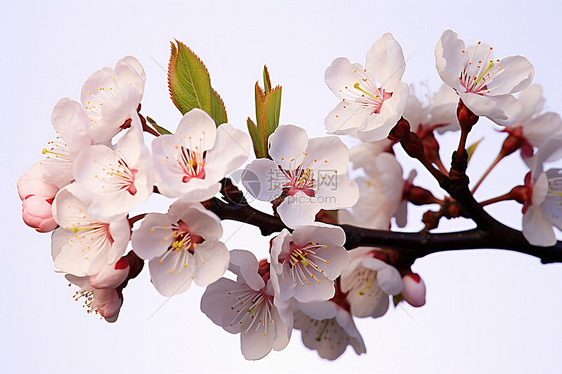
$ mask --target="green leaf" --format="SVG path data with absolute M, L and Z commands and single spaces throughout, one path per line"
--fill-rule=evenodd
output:
M 469 146 L 467 150 L 468 157 L 467 161 L 467 165 L 470 160 L 473 154 L 480 143 L 483 139 L 482 137 L 481 139 Z
M 274 132 L 277 128 L 279 124 L 280 111 L 281 105 L 281 98 L 282 88 L 279 86 L 277 86 L 266 95 L 264 107 L 265 107 L 265 130 L 267 137 Z
M 404 298 L 400 292 L 399 294 L 395 295 L 393 295 L 393 302 L 395 308 L 400 302 L 401 302 L 405 299 Z
M 260 87 L 258 82 L 256 82 L 255 87 L 255 97 L 256 117 L 258 129 L 259 128 L 264 130 L 265 120 L 265 110 L 264 106 L 265 98 L 265 94 L 262 88 Z M 266 131 L 261 131 L 264 133 Z
M 214 120 L 217 126 L 227 122 L 227 115 L 225 106 L 223 101 L 217 92 L 213 89 L 211 99 L 211 111 L 210 115 Z
M 258 128 L 250 118 L 247 118 L 247 125 L 250 136 L 251 136 L 254 147 L 254 152 L 257 158 L 267 158 L 267 144 L 263 142 L 263 138 Z
M 177 46 L 171 42 L 171 55 L 168 68 L 168 81 L 171 98 L 174 103 L 183 115 L 194 108 L 200 108 L 212 116 L 212 103 L 213 91 L 211 87 L 209 74 L 201 60 L 184 44 L 176 40 Z
M 157 132 L 162 135 L 171 134 L 171 132 L 166 129 L 165 128 L 158 125 L 151 117 L 147 116 L 146 119 Z
M 266 65 L 264 65 L 263 77 L 264 81 L 264 89 L 266 96 L 271 90 L 271 84 L 270 77 L 268 69 Z

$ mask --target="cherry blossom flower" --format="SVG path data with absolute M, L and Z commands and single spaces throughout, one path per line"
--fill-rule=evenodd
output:
M 62 98 L 54 107 L 51 117 L 52 124 L 58 136 L 55 140 L 49 142 L 47 147 L 43 149 L 43 153 L 47 157 L 39 163 L 44 167 L 42 179 L 51 184 L 56 184 L 60 189 L 75 180 L 72 170 L 72 164 L 80 152 L 92 144 L 88 129 L 89 121 L 86 113 L 83 107 L 77 102 L 67 98 Z
M 553 161 L 562 158 L 562 137 L 558 136 L 550 140 L 540 147 L 533 159 L 531 170 L 525 178 L 525 186 L 527 189 L 527 198 L 523 206 L 523 235 L 531 244 L 539 246 L 553 246 L 556 242 L 553 226 L 562 229 L 562 213 L 561 209 L 562 203 L 562 169 L 551 169 L 545 172 L 543 163 Z
M 401 293 L 404 300 L 410 304 L 411 306 L 418 307 L 425 305 L 426 299 L 426 289 L 425 284 L 423 280 L 418 274 L 414 273 L 407 273 L 402 279 L 403 288 Z
M 123 300 L 121 290 L 117 288 L 126 280 L 129 274 L 129 265 L 125 258 L 122 258 L 114 264 L 106 265 L 99 273 L 89 276 L 79 277 L 69 274 L 65 276 L 67 280 L 81 288 L 76 293 L 74 297 L 76 301 L 83 300 L 86 310 L 88 314 L 92 313 L 99 314 L 109 322 L 114 322 L 117 320 L 121 305 Z
M 512 56 L 501 59 L 495 59 L 492 47 L 484 43 L 480 42 L 466 49 L 464 41 L 458 38 L 458 34 L 450 30 L 445 30 L 442 35 L 436 47 L 435 53 L 437 70 L 442 80 L 457 91 L 460 98 L 468 109 L 478 116 L 485 116 L 497 124 L 504 126 L 512 125 L 519 117 L 522 107 L 512 94 L 521 91 L 530 85 L 534 75 L 534 68 L 526 58 L 521 56 Z
M 517 140 L 515 146 L 521 149 L 521 156 L 527 163 L 533 155 L 534 151 L 533 147 L 539 147 L 548 140 L 562 134 L 562 121 L 560 117 L 557 113 L 549 112 L 542 113 L 545 100 L 542 95 L 542 88 L 539 84 L 534 84 L 522 91 L 517 99 L 521 103 L 522 109 L 521 114 L 516 123 L 504 130 Z
M 219 192 L 220 188 L 219 181 L 246 161 L 250 146 L 250 140 L 248 135 L 228 124 L 222 124 L 217 129 L 214 121 L 208 114 L 199 109 L 194 109 L 182 116 L 175 135 L 163 135 L 153 140 L 152 147 L 158 187 L 161 193 L 169 197 L 180 197 L 183 201 L 194 202 L 200 202 L 209 199 Z
M 390 33 L 385 33 L 371 48 L 367 54 L 365 67 L 357 63 L 351 64 L 348 59 L 342 57 L 335 59 L 327 69 L 325 75 L 325 80 L 328 86 L 336 96 L 343 100 L 328 115 L 324 121 L 328 132 L 336 134 L 356 134 L 364 141 L 373 141 L 385 139 L 391 130 L 400 118 L 405 108 L 409 91 L 408 85 L 400 81 L 405 69 L 405 61 L 401 47 Z
M 348 267 L 342 275 L 340 279 L 341 291 L 347 294 L 346 298 L 350 306 L 351 314 L 357 317 L 379 317 L 385 314 L 389 305 L 389 296 L 399 294 L 402 290 L 402 280 L 398 270 L 382 261 L 376 257 L 376 252 L 371 248 L 360 247 L 348 252 L 353 259 Z
M 365 177 L 360 177 L 355 180 L 359 187 L 359 198 L 355 206 L 348 210 L 340 210 L 338 214 L 341 223 L 352 224 L 367 228 L 378 229 L 388 229 L 392 217 L 397 215 L 397 223 L 403 227 L 407 216 L 405 210 L 408 205 L 402 204 L 402 199 L 404 187 L 407 183 L 402 176 L 403 170 L 393 154 L 382 152 L 371 162 L 371 166 L 368 168 L 369 172 Z
M 136 111 L 143 96 L 146 77 L 145 73 L 139 61 L 131 56 L 126 56 L 117 62 L 115 69 L 105 67 L 92 74 L 85 82 L 82 88 L 80 101 L 84 107 L 89 118 L 91 136 L 96 144 L 109 142 L 114 135 L 121 131 L 121 127 L 130 117 L 131 111 Z
M 294 328 L 301 330 L 301 334 L 303 343 L 306 347 L 317 351 L 320 357 L 330 360 L 334 360 L 344 353 L 348 345 L 351 345 L 357 354 L 361 354 L 366 353 L 366 348 L 362 338 L 354 323 L 351 315 L 348 310 L 337 303 L 332 301 L 319 301 L 321 302 L 301 303 L 296 303 L 296 308 L 294 314 Z
M 340 227 L 317 223 L 316 225 L 302 226 L 298 227 L 290 234 L 288 230 L 284 230 L 271 241 L 271 279 L 277 298 L 281 301 L 285 301 L 293 297 L 302 302 L 327 300 L 335 295 L 334 281 L 348 265 L 350 258 L 343 246 L 345 242 L 345 233 Z
M 201 310 L 216 324 L 228 332 L 234 334 L 240 333 L 242 355 L 248 360 L 255 360 L 263 358 L 273 349 L 277 351 L 284 349 L 289 341 L 292 328 L 292 311 L 286 305 L 281 312 L 274 302 L 274 294 L 272 283 L 269 279 L 269 271 L 260 273 L 260 267 L 256 258 L 251 252 L 243 250 L 232 250 L 229 270 L 237 275 L 237 281 L 223 278 L 208 286 L 201 300 Z M 287 314 L 284 320 L 281 316 L 281 313 Z M 288 323 L 283 321 L 289 319 Z
M 269 139 L 269 154 L 273 160 L 263 158 L 257 159 L 247 166 L 242 176 L 242 182 L 252 195 L 260 200 L 273 201 L 284 193 L 284 199 L 277 209 L 281 219 L 287 226 L 292 227 L 313 223 L 316 215 L 321 209 L 337 209 L 352 206 L 357 201 L 358 195 L 357 185 L 347 179 L 345 174 L 348 167 L 348 149 L 338 137 L 333 136 L 314 138 L 309 139 L 305 130 L 294 125 L 284 125 L 278 127 Z M 258 177 L 259 183 L 256 183 L 254 176 Z
M 80 187 L 93 197 L 88 209 L 88 214 L 101 220 L 111 221 L 130 212 L 135 205 L 146 200 L 153 191 L 153 174 L 151 157 L 148 150 L 143 143 L 141 124 L 137 114 L 134 110 L 131 114 L 131 128 L 118 140 L 115 150 L 105 145 L 93 145 L 82 151 L 73 164 L 73 169 L 76 181 Z
M 164 296 L 171 296 L 185 291 L 190 287 L 192 280 L 198 285 L 204 287 L 220 278 L 228 268 L 229 252 L 225 245 L 219 240 L 222 235 L 222 229 L 219 218 L 200 204 L 193 204 L 176 201 L 170 208 L 167 214 L 149 213 L 143 220 L 139 229 L 134 232 L 132 238 L 133 249 L 139 257 L 149 260 L 149 268 L 152 282 L 157 290 Z
M 60 190 L 56 196 L 53 205 L 53 217 L 60 227 L 54 231 L 51 241 L 51 252 L 55 266 L 59 271 L 66 272 L 78 276 L 88 276 L 96 273 L 109 264 L 114 264 L 122 255 L 129 241 L 130 235 L 130 228 L 128 220 L 124 217 L 111 221 L 101 221 L 91 218 L 87 212 L 89 202 L 77 184 L 73 183 Z

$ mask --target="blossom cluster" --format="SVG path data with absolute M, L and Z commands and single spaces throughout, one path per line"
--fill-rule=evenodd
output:
M 228 332 L 240 335 L 242 353 L 246 359 L 260 359 L 273 350 L 281 350 L 288 345 L 294 328 L 300 330 L 303 344 L 328 360 L 337 359 L 350 344 L 358 355 L 367 351 L 353 318 L 382 317 L 392 303 L 406 302 L 415 307 L 425 305 L 425 285 L 420 276 L 398 260 L 393 248 L 363 247 L 348 249 L 342 223 L 373 230 L 389 230 L 393 221 L 398 228 L 407 225 L 407 205 L 446 204 L 424 188 L 414 185 L 415 169 L 406 176 L 393 151 L 396 139 L 389 135 L 399 121 L 406 121 L 423 146 L 425 158 L 446 174 L 440 155 L 436 134 L 461 129 L 457 112 L 459 101 L 474 115 L 487 117 L 509 134 L 502 148 L 502 158 L 519 149 L 530 170 L 523 185 L 513 190 L 512 198 L 523 204 L 523 234 L 532 245 L 549 246 L 556 242 L 553 227 L 561 228 L 562 176 L 560 169 L 544 170 L 544 163 L 562 157 L 562 122 L 556 113 L 544 112 L 541 86 L 531 84 L 534 68 L 522 55 L 496 59 L 491 46 L 480 42 L 468 48 L 453 30 L 444 31 L 435 50 L 436 68 L 445 85 L 424 99 L 415 95 L 415 88 L 402 81 L 406 65 L 402 48 L 390 33 L 383 35 L 368 52 L 365 65 L 350 62 L 347 58 L 336 58 L 324 73 L 327 86 L 341 101 L 324 119 L 329 136 L 310 138 L 304 129 L 294 125 L 281 125 L 269 132 L 267 156 L 250 161 L 242 170 L 240 184 L 255 199 L 268 202 L 285 228 L 271 238 L 268 258 L 258 260 L 249 249 L 229 249 L 222 240 L 222 217 L 212 210 L 214 202 L 228 202 L 224 179 L 247 163 L 254 141 L 247 133 L 228 123 L 216 123 L 211 114 L 197 107 L 184 113 L 174 133 L 151 129 L 140 112 L 146 76 L 138 59 L 129 56 L 119 60 L 114 68 L 105 67 L 91 75 L 83 85 L 79 102 L 65 97 L 54 106 L 51 121 L 57 137 L 43 148 L 44 158 L 33 165 L 17 182 L 24 222 L 41 233 L 51 232 L 51 253 L 56 270 L 79 288 L 75 298 L 84 300 L 88 311 L 115 322 L 123 302 L 123 288 L 140 271 L 139 264 L 147 260 L 152 284 L 161 295 L 169 297 L 188 291 L 192 283 L 205 288 L 200 309 L 215 323 Z M 155 192 L 175 200 L 165 213 L 143 212 L 133 216 L 133 212 Z M 353 135 L 363 142 L 350 150 L 338 135 Z M 358 175 L 354 180 L 347 175 L 350 162 Z M 149 147 L 145 143 L 145 131 L 155 136 Z

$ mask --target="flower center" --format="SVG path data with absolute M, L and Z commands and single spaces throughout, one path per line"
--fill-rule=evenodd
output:
M 316 181 L 314 177 L 313 172 L 310 168 L 305 168 L 302 164 L 294 169 L 284 170 L 280 167 L 280 169 L 285 176 L 288 180 L 288 182 L 284 184 L 284 189 L 285 193 L 289 196 L 293 196 L 300 191 L 304 193 L 310 197 L 314 197 L 316 192 Z
M 324 273 L 320 266 L 329 264 L 329 261 L 319 256 L 317 252 L 319 248 L 327 248 L 327 246 L 316 243 L 309 243 L 303 246 L 298 246 L 291 242 L 290 245 L 290 254 L 285 258 L 280 260 L 280 262 L 289 263 L 290 270 L 290 274 L 295 285 L 299 283 L 303 286 L 310 285 L 310 278 L 320 284 L 320 280 L 318 279 L 319 273 Z M 283 281 L 287 280 L 285 277 Z
M 488 51 L 482 51 L 482 49 L 487 47 L 480 42 L 479 41 L 473 51 L 471 56 L 467 58 L 464 68 L 461 72 L 459 79 L 462 86 L 468 92 L 474 93 L 482 95 L 491 92 L 492 89 L 488 89 L 488 84 L 492 81 L 493 77 L 501 73 L 500 69 L 501 65 L 500 60 L 496 58 L 496 62 L 493 61 L 493 47 L 488 47 Z M 468 52 L 464 50 L 460 53 L 465 54 Z
M 205 152 L 191 151 L 183 146 L 181 146 L 180 159 L 178 162 L 182 170 L 184 175 L 182 181 L 185 183 L 189 182 L 193 178 L 205 179 Z
M 231 311 L 237 310 L 234 319 L 230 322 L 230 326 L 238 325 L 241 328 L 242 336 L 253 330 L 256 335 L 261 328 L 265 337 L 269 331 L 274 332 L 273 328 L 274 322 L 271 311 L 272 305 L 272 297 L 266 294 L 263 290 L 257 291 L 250 289 L 239 289 L 227 292 L 230 297 L 235 297 L 235 303 L 230 306 Z
M 181 268 L 186 268 L 189 256 L 194 254 L 194 251 L 198 244 L 204 243 L 204 238 L 198 235 L 191 233 L 186 223 L 180 220 L 175 224 L 172 225 L 172 230 L 171 234 L 163 238 L 162 243 L 172 238 L 174 239 L 167 251 L 160 259 L 160 263 L 163 263 L 166 258 L 171 255 L 176 257 L 176 261 L 174 261 L 173 265 L 169 271 L 170 275 L 180 264 L 178 273 L 181 273 Z
M 131 195 L 135 195 L 137 193 L 137 189 L 134 184 L 136 176 L 138 173 L 138 169 L 131 169 L 125 159 L 120 157 L 117 161 L 117 163 L 110 162 L 102 168 L 102 169 L 109 178 L 97 178 L 104 182 L 104 186 L 101 187 L 105 189 L 105 184 L 109 185 L 111 190 L 127 190 Z
M 381 86 L 380 88 L 375 85 L 367 86 L 372 91 L 369 92 L 361 87 L 361 83 L 356 82 L 353 87 L 361 92 L 361 96 L 365 101 L 364 105 L 368 105 L 372 109 L 372 113 L 379 114 L 384 101 L 392 97 L 392 92 L 386 92 Z M 362 81 L 365 83 L 367 81 Z

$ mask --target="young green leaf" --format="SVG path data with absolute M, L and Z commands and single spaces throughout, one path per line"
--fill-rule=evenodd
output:
M 482 137 L 481 139 L 471 145 L 467 148 L 468 159 L 467 160 L 467 165 L 470 160 L 473 154 L 480 143 L 483 139 Z
M 171 134 L 171 132 L 166 129 L 165 128 L 158 125 L 151 117 L 147 116 L 146 119 L 157 132 L 162 135 Z
M 258 128 L 250 118 L 247 118 L 247 124 L 248 130 L 253 142 L 254 148 L 254 152 L 257 158 L 267 158 L 267 145 L 268 144 L 264 143 L 262 134 L 259 132 Z
M 265 107 L 265 131 L 268 136 L 276 130 L 279 124 L 280 111 L 281 103 L 281 98 L 282 88 L 279 86 L 277 86 L 266 95 L 264 107 Z
M 268 69 L 266 65 L 264 65 L 263 77 L 264 81 L 264 89 L 266 96 L 271 90 L 271 84 L 270 77 Z
M 169 88 L 172 100 L 181 113 L 183 114 L 195 108 L 199 108 L 210 114 L 212 112 L 211 105 L 212 89 L 210 83 L 210 78 L 207 70 L 199 58 L 183 43 L 176 41 L 177 46 L 171 42 L 171 55 L 168 68 L 168 80 Z
M 224 103 L 218 93 L 213 89 L 211 99 L 211 111 L 210 115 L 214 120 L 217 126 L 227 122 L 227 115 Z

